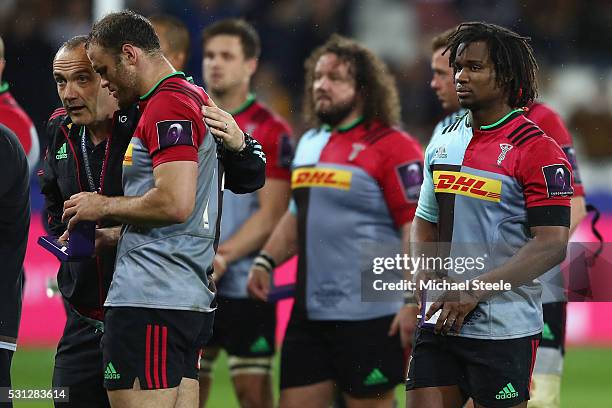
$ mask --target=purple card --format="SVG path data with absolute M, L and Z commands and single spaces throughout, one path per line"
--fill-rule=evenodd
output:
M 70 233 L 69 242 L 65 243 L 61 242 L 54 236 L 40 236 L 37 243 L 53 254 L 62 262 L 77 261 L 93 257 L 95 246 L 95 236 L 96 222 L 79 222 Z

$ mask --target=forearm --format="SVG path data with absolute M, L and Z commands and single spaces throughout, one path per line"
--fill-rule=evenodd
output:
M 437 229 L 437 225 L 419 217 L 415 216 L 410 229 L 410 240 L 409 253 L 411 258 L 417 259 L 421 257 L 425 259 L 432 258 L 437 256 L 437 247 L 436 243 L 438 239 Z M 409 278 L 413 280 L 416 279 L 416 274 L 420 271 L 410 271 L 414 274 Z
M 136 225 L 150 227 L 156 227 L 170 225 L 184 222 L 187 219 L 185 206 L 177 205 L 177 202 L 173 200 L 171 195 L 165 194 L 155 187 L 142 196 L 122 197 L 107 197 L 104 206 L 104 219 L 124 224 Z
M 478 277 L 478 280 L 485 283 L 498 283 L 503 280 L 506 283 L 511 283 L 512 289 L 532 281 L 555 266 L 561 263 L 565 258 L 567 246 L 567 240 L 559 240 L 555 241 L 543 239 L 540 239 L 536 236 L 518 251 L 515 255 L 502 265 Z M 484 291 L 477 291 L 476 296 L 481 300 L 485 299 L 495 293 Z
M 275 222 L 274 217 L 261 209 L 259 209 L 248 219 L 234 235 L 220 245 L 219 251 L 229 264 L 252 253 L 261 249 L 272 232 Z
M 279 265 L 293 256 L 297 253 L 297 218 L 288 209 L 281 219 L 267 241 L 262 250 L 268 253 L 274 260 L 277 265 Z
M 578 226 L 581 222 L 586 216 L 587 212 L 586 211 L 586 206 L 584 197 L 580 196 L 571 198 L 571 212 L 570 233 L 570 237 L 574 233 Z

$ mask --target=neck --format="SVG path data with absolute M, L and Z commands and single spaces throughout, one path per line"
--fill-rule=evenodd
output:
M 504 101 L 499 102 L 477 110 L 470 110 L 471 113 L 472 125 L 474 129 L 481 129 L 479 127 L 493 124 L 512 111 L 512 108 Z
M 112 120 L 106 119 L 98 121 L 86 126 L 91 140 L 94 145 L 97 145 L 107 139 L 112 131 Z
M 358 109 L 356 108 L 351 111 L 344 119 L 331 129 L 333 130 L 342 129 L 342 128 L 355 122 L 359 117 L 363 115 L 362 110 L 363 109 Z
M 215 103 L 222 109 L 227 112 L 233 112 L 239 109 L 245 102 L 249 94 L 249 90 L 248 86 L 241 86 L 241 87 L 222 93 L 216 93 L 211 91 L 211 95 Z
M 158 58 L 154 56 L 150 58 L 141 70 L 139 76 L 142 80 L 138 88 L 138 92 L 141 97 L 151 90 L 160 80 L 176 71 L 174 69 L 170 63 L 164 58 Z

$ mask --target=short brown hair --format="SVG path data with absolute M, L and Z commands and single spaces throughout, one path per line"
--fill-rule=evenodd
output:
M 242 47 L 245 59 L 258 58 L 261 50 L 260 39 L 258 34 L 252 25 L 242 19 L 226 19 L 214 23 L 202 31 L 202 46 L 206 48 L 206 43 L 212 38 L 219 35 L 227 35 L 239 37 Z
M 154 26 L 157 25 L 166 29 L 165 38 L 172 49 L 184 53 L 188 60 L 190 45 L 190 36 L 186 25 L 179 19 L 171 15 L 159 14 L 157 15 L 149 16 L 149 20 Z
M 446 49 L 450 36 L 456 31 L 457 27 L 453 27 L 435 36 L 431 41 L 431 51 L 434 52 L 441 48 Z
M 341 60 L 350 64 L 350 70 L 355 80 L 356 91 L 363 97 L 364 103 L 363 111 L 364 123 L 369 124 L 375 120 L 382 122 L 385 126 L 394 126 L 399 124 L 400 118 L 400 104 L 395 80 L 385 63 L 369 49 L 355 41 L 337 34 L 333 34 L 326 43 L 314 50 L 305 63 L 305 91 L 303 107 L 304 120 L 312 126 L 321 126 L 315 111 L 312 91 L 315 67 L 320 57 L 326 54 L 334 54 Z

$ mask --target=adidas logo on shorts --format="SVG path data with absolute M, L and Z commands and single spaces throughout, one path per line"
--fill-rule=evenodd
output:
M 495 398 L 498 400 L 510 399 L 518 397 L 518 392 L 516 391 L 511 383 L 508 383 L 507 385 L 503 387 L 503 389 L 499 391 Z
M 104 374 L 104 379 L 109 380 L 116 380 L 120 379 L 120 375 L 115 369 L 111 361 L 109 363 L 106 368 Z

